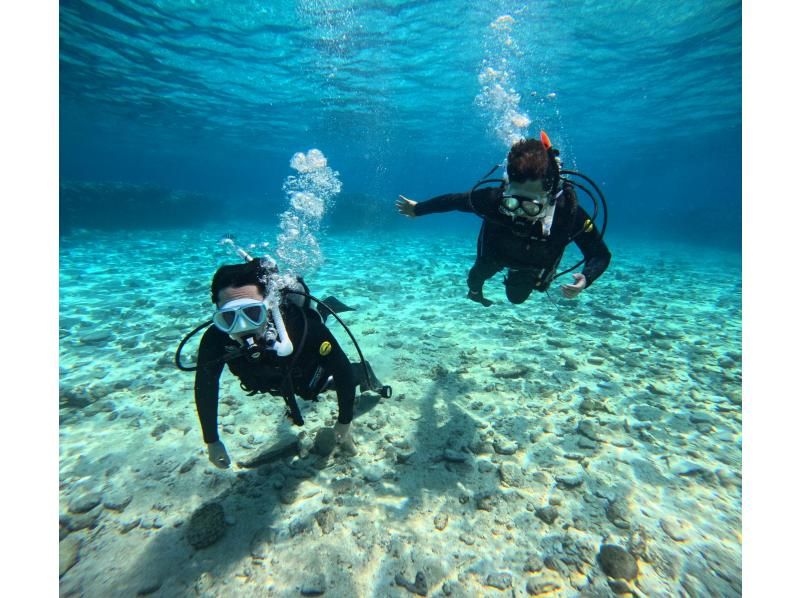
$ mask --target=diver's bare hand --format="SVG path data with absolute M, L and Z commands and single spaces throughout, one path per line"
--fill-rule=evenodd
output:
M 586 278 L 584 274 L 577 273 L 573 274 L 574 284 L 564 285 L 561 286 L 561 290 L 564 297 L 571 299 L 576 297 L 586 286 Z
M 212 463 L 217 467 L 221 469 L 227 469 L 230 465 L 231 462 L 224 445 L 220 440 L 207 444 L 207 448 L 209 460 Z
M 415 207 L 418 202 L 410 199 L 402 195 L 399 195 L 399 199 L 395 201 L 395 205 L 401 215 L 412 218 L 416 217 L 415 211 Z

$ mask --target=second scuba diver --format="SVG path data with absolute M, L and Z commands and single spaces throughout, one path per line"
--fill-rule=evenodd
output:
M 555 278 L 585 264 L 581 273 L 573 274 L 573 283 L 561 286 L 564 297 L 573 298 L 592 284 L 608 267 L 611 255 L 602 238 L 606 222 L 604 216 L 602 230 L 598 231 L 596 224 L 597 200 L 586 186 L 561 175 L 575 175 L 589 182 L 605 204 L 602 193 L 592 181 L 580 173 L 560 169 L 556 151 L 543 131 L 540 139 L 521 139 L 511 147 L 507 157 L 507 179 L 482 179 L 470 192 L 442 195 L 423 202 L 417 202 L 400 195 L 396 203 L 399 213 L 408 217 L 451 211 L 473 212 L 483 219 L 478 239 L 476 260 L 468 275 L 468 298 L 487 307 L 493 303 L 482 295 L 484 282 L 505 268 L 509 271 L 504 280 L 508 301 L 517 304 L 524 302 L 534 290 L 545 292 Z M 561 273 L 556 272 L 567 245 L 574 240 L 584 257 L 581 262 Z M 595 216 L 591 217 L 577 202 L 576 187 L 587 193 L 595 201 Z M 501 182 L 499 187 L 476 189 L 488 182 Z
M 288 414 L 296 426 L 304 423 L 296 399 L 315 400 L 320 393 L 335 387 L 338 405 L 338 416 L 333 431 L 338 446 L 353 455 L 356 451 L 351 428 L 354 411 L 355 389 L 358 384 L 362 392 L 373 390 L 385 397 L 391 396 L 391 387 L 380 385 L 366 360 L 353 365 L 325 324 L 326 316 L 350 309 L 332 298 L 318 302 L 318 310 L 312 309 L 307 288 L 301 278 L 293 278 L 279 290 L 271 288 L 270 277 L 278 273 L 273 261 L 249 258 L 250 262 L 223 266 L 215 272 L 211 287 L 211 299 L 217 308 L 210 323 L 199 326 L 183 340 L 176 355 L 176 364 L 183 370 L 195 369 L 181 365 L 180 352 L 189 337 L 211 323 L 201 339 L 197 360 L 194 391 L 196 406 L 209 459 L 218 468 L 228 468 L 231 460 L 217 430 L 219 379 L 225 364 L 240 381 L 241 387 L 250 394 L 267 393 L 284 398 Z

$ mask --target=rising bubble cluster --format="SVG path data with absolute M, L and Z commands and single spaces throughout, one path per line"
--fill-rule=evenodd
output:
M 289 208 L 279 216 L 281 232 L 278 236 L 277 255 L 284 269 L 300 275 L 308 275 L 319 267 L 323 262 L 323 256 L 317 239 L 322 219 L 327 210 L 332 207 L 334 198 L 341 190 L 342 184 L 338 177 L 339 173 L 331 169 L 327 164 L 327 159 L 319 149 L 311 149 L 305 154 L 298 152 L 290 159 L 290 165 L 298 174 L 288 176 L 283 185 L 283 190 L 289 201 Z
M 485 111 L 492 133 L 507 147 L 527 135 L 527 129 L 531 122 L 530 118 L 520 107 L 521 96 L 514 88 L 513 58 L 519 53 L 511 33 L 516 20 L 509 15 L 501 15 L 490 24 L 486 45 L 486 54 L 478 77 L 481 88 L 476 100 L 477 105 Z

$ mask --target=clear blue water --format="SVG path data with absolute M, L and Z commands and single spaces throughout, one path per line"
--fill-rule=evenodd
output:
M 741 5 L 731 1 L 467 1 L 463 0 L 117 1 L 60 2 L 60 218 L 59 328 L 60 404 L 59 478 L 61 595 L 294 596 L 324 575 L 329 596 L 405 596 L 417 572 L 424 572 L 433 597 L 501 594 L 488 581 L 510 575 L 516 595 L 556 584 L 559 596 L 612 595 L 595 554 L 602 542 L 621 544 L 637 559 L 640 596 L 732 596 L 741 594 L 741 104 Z M 382 381 L 395 386 L 395 399 L 373 403 L 354 420 L 360 455 L 320 463 L 312 454 L 276 459 L 254 471 L 241 464 L 287 440 L 295 448 L 333 420 L 333 393 L 303 409 L 309 423 L 304 439 L 284 418 L 282 401 L 244 395 L 232 374 L 223 374 L 219 425 L 236 467 L 219 471 L 208 463 L 193 401 L 193 375 L 176 371 L 173 354 L 182 336 L 211 315 L 207 285 L 217 265 L 237 261 L 217 243 L 229 231 L 244 244 L 270 242 L 272 254 L 313 266 L 308 282 L 317 296 L 333 294 L 356 309 L 345 318 Z M 501 275 L 486 282 L 489 310 L 464 298 L 480 222 L 474 215 L 452 213 L 408 220 L 394 213 L 398 193 L 420 200 L 469 188 L 507 153 L 506 132 L 547 130 L 567 165 L 591 176 L 602 188 L 610 207 L 606 240 L 614 258 L 605 274 L 575 301 L 535 293 L 523 306 L 506 302 Z M 287 191 L 335 195 L 320 221 L 303 221 L 316 236 L 321 255 L 297 255 L 278 227 L 292 220 Z M 194 514 L 208 500 L 225 505 L 225 536 L 212 547 L 193 551 L 184 537 Z M 290 164 L 293 154 L 321 149 L 333 170 L 304 179 Z M 557 520 L 540 517 L 544 506 L 557 508 Z M 563 267 L 580 258 L 570 246 Z M 192 361 L 198 336 L 185 349 Z
M 589 174 L 604 187 L 615 233 L 739 247 L 741 223 L 741 5 L 727 0 L 672 2 L 634 1 L 543 1 L 529 2 L 401 1 L 149 2 L 92 0 L 60 3 L 60 173 L 63 181 L 122 181 L 213 194 L 231 211 L 241 198 L 256 198 L 280 212 L 283 197 L 279 190 L 292 153 L 318 146 L 340 173 L 346 192 L 364 194 L 388 205 L 397 193 L 419 198 L 468 189 L 507 149 L 491 131 L 491 112 L 477 104 L 483 65 L 505 59 L 533 134 L 545 128 L 570 164 Z M 513 51 L 502 48 L 489 25 L 502 14 L 513 17 Z M 401 225 L 389 217 L 381 226 Z

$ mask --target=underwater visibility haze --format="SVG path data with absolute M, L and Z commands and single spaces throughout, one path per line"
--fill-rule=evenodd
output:
M 511 593 L 548 596 L 741 596 L 741 39 L 740 2 L 365 0 L 200 2 L 185 0 L 60 1 L 60 592 L 66 596 L 136 595 L 179 596 L 498 596 Z M 290 274 L 301 275 L 314 298 L 334 297 L 350 310 L 327 318 L 326 325 L 352 362 L 365 358 L 393 395 L 358 391 L 351 431 L 357 454 L 322 450 L 323 434 L 337 423 L 337 392 L 323 389 L 319 401 L 300 401 L 305 426 L 293 426 L 281 396 L 247 393 L 227 368 L 220 379 L 218 429 L 233 464 L 226 470 L 210 464 L 195 404 L 194 374 L 175 368 L 175 351 L 184 337 L 214 314 L 209 285 L 218 266 L 243 262 L 242 254 L 273 259 L 282 272 L 269 280 L 283 289 Z M 404 218 L 394 205 L 400 195 L 421 202 L 443 194 L 469 192 L 521 137 L 539 138 L 542 130 L 560 152 L 561 168 L 585 173 L 602 193 L 594 222 L 611 254 L 609 267 L 573 300 L 562 296 L 560 285 L 574 282 L 570 272 L 518 305 L 507 300 L 503 272 L 485 281 L 488 308 L 466 298 L 482 220 L 472 213 L 451 212 Z M 183 361 L 195 364 L 202 331 L 185 342 Z M 564 271 L 583 257 L 573 242 L 559 265 Z M 579 202 L 592 217 L 596 204 L 580 190 Z

